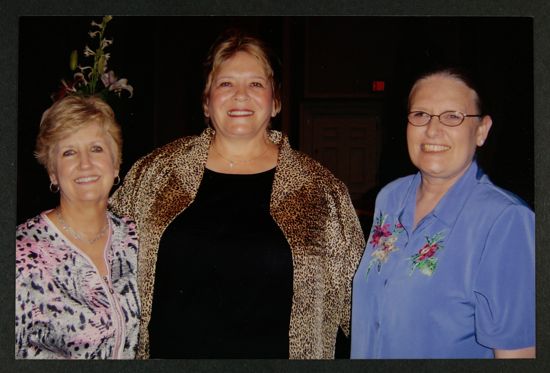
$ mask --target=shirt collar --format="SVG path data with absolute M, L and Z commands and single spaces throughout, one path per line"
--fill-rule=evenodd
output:
M 469 197 L 477 184 L 484 181 L 487 177 L 474 158 L 474 160 L 466 171 L 460 178 L 445 194 L 430 214 L 440 220 L 448 227 L 452 227 Z M 412 179 L 404 198 L 400 213 L 403 225 L 412 227 L 413 223 L 417 191 L 421 181 L 421 174 L 419 171 Z
M 448 226 L 451 227 L 458 217 L 462 209 L 465 205 L 472 192 L 476 186 L 485 176 L 484 172 L 480 169 L 475 160 L 474 160 L 465 173 L 461 177 L 447 192 L 439 202 L 433 211 L 434 215 L 441 220 Z

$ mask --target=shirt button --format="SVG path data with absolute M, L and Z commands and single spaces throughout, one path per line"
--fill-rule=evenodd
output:
M 385 279 L 384 282 L 384 287 L 387 287 L 388 285 L 388 279 Z
M 378 322 L 375 322 L 375 329 L 378 330 L 380 329 L 380 322 L 376 321 Z

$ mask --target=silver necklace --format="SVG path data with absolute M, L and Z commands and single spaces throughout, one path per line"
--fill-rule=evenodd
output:
M 243 160 L 232 160 L 225 157 L 220 153 L 217 150 L 213 144 L 212 148 L 216 154 L 217 154 L 223 159 L 229 163 L 229 167 L 232 168 L 236 166 L 238 164 L 243 164 L 252 162 L 257 160 L 264 156 L 268 151 L 269 149 L 269 145 L 263 153 L 256 157 L 251 159 Z
M 84 237 L 76 231 L 70 226 L 66 222 L 63 218 L 58 208 L 55 211 L 58 219 L 62 226 L 63 230 L 68 232 L 78 240 L 83 242 L 87 242 L 89 245 L 93 244 L 105 235 L 109 226 L 108 219 L 106 223 L 99 232 L 98 234 L 91 239 L 88 239 Z

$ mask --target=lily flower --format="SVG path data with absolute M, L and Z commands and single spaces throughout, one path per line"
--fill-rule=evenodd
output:
M 77 82 L 81 84 L 86 85 L 88 84 L 87 80 L 85 78 L 84 74 L 80 72 L 76 72 L 73 77 L 75 82 Z
M 132 98 L 133 93 L 133 87 L 128 84 L 128 80 L 124 78 L 118 79 L 115 74 L 112 70 L 111 70 L 106 73 L 102 74 L 101 79 L 106 88 L 110 91 L 112 91 L 120 95 L 121 90 L 127 90 Z
M 107 47 L 113 43 L 113 39 L 103 39 L 101 43 L 101 49 L 103 49 Z
M 109 91 L 113 91 L 119 95 L 120 97 L 121 90 L 125 90 L 129 92 L 129 97 L 130 99 L 133 95 L 133 88 L 131 85 L 127 84 L 128 82 L 126 78 L 122 78 L 124 79 L 120 79 L 111 85 L 109 87 Z
M 84 54 L 86 57 L 93 56 L 96 54 L 88 45 L 86 45 L 84 50 Z
M 55 100 L 69 94 L 97 95 L 106 100 L 111 93 L 117 94 L 119 98 L 123 89 L 129 92 L 129 97 L 133 97 L 133 87 L 129 85 L 127 79 L 118 79 L 112 70 L 108 71 L 107 65 L 111 55 L 104 50 L 113 44 L 113 39 L 107 39 L 104 34 L 107 25 L 111 20 L 113 16 L 104 16 L 101 23 L 93 21 L 90 23 L 93 29 L 88 32 L 88 36 L 92 39 L 96 39 L 93 44 L 96 49 L 92 49 L 89 45 L 85 45 L 83 53 L 84 57 L 89 58 L 94 62 L 89 65 L 83 67 L 79 63 L 77 50 L 72 52 L 70 58 L 70 68 L 74 72 L 73 79 L 70 83 L 62 79 L 60 90 L 51 97 Z

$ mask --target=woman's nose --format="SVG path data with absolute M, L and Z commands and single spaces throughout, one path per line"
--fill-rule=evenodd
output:
M 239 102 L 248 100 L 249 96 L 248 95 L 247 87 L 246 86 L 238 85 L 234 96 L 234 99 Z
M 85 152 L 81 152 L 80 157 L 80 163 L 79 161 L 80 168 L 86 168 L 90 167 L 91 163 L 90 164 L 90 159 L 89 155 Z
M 427 136 L 432 137 L 437 135 L 444 125 L 441 123 L 438 116 L 432 116 L 431 120 L 426 125 L 426 132 Z

